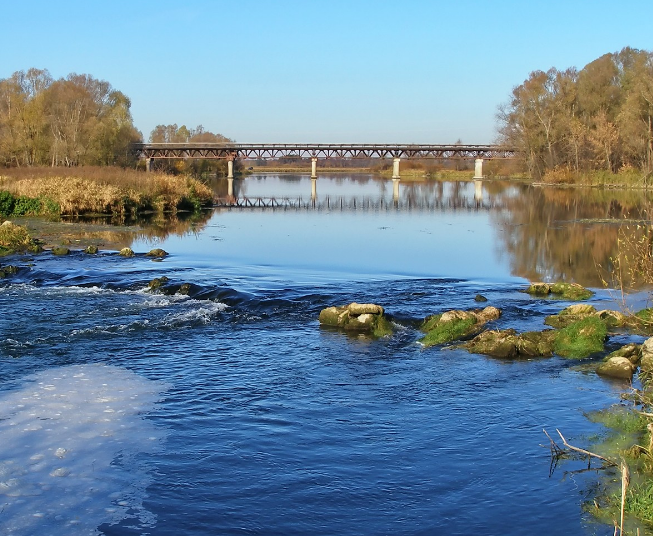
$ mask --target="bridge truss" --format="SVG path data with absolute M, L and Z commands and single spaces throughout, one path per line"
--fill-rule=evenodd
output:
M 284 157 L 307 158 L 336 158 L 359 159 L 379 158 L 424 159 L 448 159 L 453 158 L 470 159 L 483 158 L 481 159 L 513 158 L 516 154 L 516 149 L 495 145 L 470 145 L 374 144 L 262 144 L 212 143 L 139 143 L 132 146 L 139 156 L 148 159 L 224 159 L 228 160 L 241 159 L 276 159 Z

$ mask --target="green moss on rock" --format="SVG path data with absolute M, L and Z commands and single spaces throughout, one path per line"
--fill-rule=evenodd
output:
M 591 316 L 573 323 L 565 327 L 558 332 L 555 339 L 554 348 L 555 353 L 566 358 L 574 358 L 579 359 L 604 350 L 604 345 L 607 335 L 607 327 L 599 318 Z
M 0 255 L 5 254 L 28 251 L 33 252 L 39 252 L 41 249 L 37 242 L 31 238 L 26 228 L 16 225 L 9 221 L 5 221 L 0 227 Z
M 539 282 L 535 283 L 531 283 L 526 292 L 534 296 L 547 297 L 552 297 L 566 300 L 577 301 L 589 299 L 593 294 L 593 292 L 578 284 L 574 283 L 556 283 L 550 284 L 548 283 Z
M 392 334 L 393 330 L 391 322 L 385 317 L 383 307 L 373 304 L 359 304 L 355 302 L 346 306 L 334 307 L 329 307 L 322 310 L 319 315 L 318 319 L 321 325 L 340 329 L 349 332 L 366 334 L 376 337 L 384 337 Z
M 433 327 L 420 341 L 425 347 L 442 344 L 463 338 L 472 334 L 476 329 L 477 322 L 476 318 L 467 318 L 465 319 L 456 319 L 449 321 L 441 322 Z
M 471 352 L 503 359 L 514 359 L 538 357 L 550 357 L 553 353 L 553 344 L 555 337 L 555 331 L 547 330 L 540 332 L 526 332 L 518 335 L 514 329 L 498 331 L 485 331 L 467 343 L 461 345 Z

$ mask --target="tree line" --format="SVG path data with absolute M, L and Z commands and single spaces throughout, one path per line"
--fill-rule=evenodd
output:
M 552 68 L 547 71 L 533 71 L 521 85 L 514 88 L 510 100 L 499 108 L 498 114 L 500 142 L 513 146 L 522 153 L 531 176 L 538 178 L 554 170 L 566 170 L 571 174 L 604 171 L 614 173 L 627 169 L 635 169 L 649 175 L 653 170 L 653 53 L 627 47 L 616 53 L 606 54 L 588 64 L 582 69 L 570 68 L 562 71 Z
M 16 167 L 25 166 L 129 165 L 133 163 L 130 147 L 131 143 L 142 140 L 141 133 L 134 127 L 130 111 L 131 102 L 127 96 L 114 88 L 107 82 L 85 74 L 71 74 L 55 81 L 47 70 L 31 68 L 27 71 L 17 71 L 10 78 L 0 79 L 0 162 L 6 166 Z

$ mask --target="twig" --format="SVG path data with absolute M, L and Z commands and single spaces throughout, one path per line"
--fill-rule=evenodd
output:
M 590 457 L 594 457 L 603 461 L 612 466 L 617 466 L 617 464 L 613 461 L 599 455 L 583 449 L 570 445 L 560 431 L 556 429 L 565 446 L 571 450 L 588 456 Z
M 561 456 L 564 452 L 562 449 L 560 449 L 544 428 L 543 431 L 547 437 L 550 441 L 550 447 L 553 455 L 557 457 Z

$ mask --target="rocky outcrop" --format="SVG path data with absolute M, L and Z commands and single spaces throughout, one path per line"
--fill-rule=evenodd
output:
M 425 347 L 442 344 L 453 341 L 468 338 L 475 335 L 480 332 L 489 321 L 497 319 L 501 316 L 501 311 L 495 307 L 490 306 L 483 309 L 479 309 L 470 311 L 456 310 L 447 311 L 443 314 L 428 316 L 419 328 L 427 334 L 420 341 Z
M 537 282 L 531 284 L 526 291 L 529 294 L 542 297 L 552 297 L 562 299 L 575 301 L 586 300 L 592 296 L 593 292 L 578 284 L 574 283 L 551 283 Z
M 319 315 L 319 321 L 322 326 L 326 326 L 341 329 L 348 332 L 364 333 L 377 337 L 381 337 L 392 334 L 392 326 L 389 320 L 385 316 L 383 307 L 375 304 L 360 304 L 355 302 L 345 306 L 335 307 L 329 307 L 322 310 Z
M 163 276 L 159 278 L 155 278 L 150 281 L 148 285 L 148 289 L 153 291 L 158 290 L 165 286 L 168 282 L 169 278 L 165 276 Z
M 618 311 L 606 310 L 597 311 L 592 305 L 586 304 L 573 304 L 555 315 L 546 316 L 544 323 L 555 328 L 563 328 L 575 322 L 591 317 L 597 318 L 609 327 L 625 326 L 627 322 L 627 317 Z
M 151 257 L 162 258 L 167 256 L 168 254 L 166 251 L 160 248 L 156 248 L 151 250 L 146 254 L 146 256 Z
M 470 352 L 503 359 L 520 359 L 538 357 L 549 357 L 553 355 L 553 348 L 556 335 L 556 330 L 547 330 L 540 332 L 527 332 L 519 334 L 513 329 L 498 331 L 486 331 L 481 333 L 468 342 L 461 345 Z
M 56 246 L 51 249 L 52 254 L 59 256 L 68 255 L 70 252 L 69 248 L 68 248 L 64 246 Z
M 119 255 L 125 257 L 132 257 L 135 255 L 134 251 L 130 248 L 129 247 L 125 247 L 120 250 Z
M 86 254 L 90 254 L 93 255 L 98 253 L 98 247 L 94 245 L 88 245 L 84 251 Z

